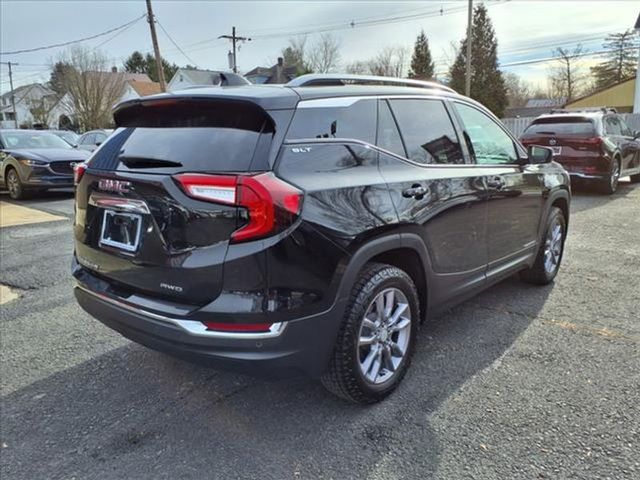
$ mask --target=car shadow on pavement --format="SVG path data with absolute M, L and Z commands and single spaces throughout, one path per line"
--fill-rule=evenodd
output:
M 576 213 L 595 208 L 607 206 L 610 202 L 620 198 L 623 198 L 636 191 L 640 186 L 640 184 L 634 184 L 624 180 L 619 183 L 617 191 L 611 195 L 600 193 L 586 185 L 572 185 L 572 190 L 573 200 L 571 206 L 571 213 Z
M 200 367 L 130 344 L 53 375 L 9 395 L 2 400 L 2 478 L 274 478 L 429 478 L 437 469 L 442 450 L 442 439 L 456 441 L 432 425 L 439 406 L 456 399 L 465 383 L 479 378 L 504 356 L 541 309 L 554 286 L 533 287 L 512 278 L 423 325 L 411 369 L 397 391 L 382 403 L 364 407 L 347 404 L 324 391 L 316 381 L 304 379 L 270 382 Z

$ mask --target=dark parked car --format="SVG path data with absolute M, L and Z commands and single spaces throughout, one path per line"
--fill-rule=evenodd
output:
M 79 149 L 86 150 L 92 152 L 100 146 L 108 137 L 114 130 L 106 130 L 102 129 L 100 130 L 93 130 L 86 132 L 80 136 L 77 142 L 77 146 Z
M 313 75 L 300 77 L 284 87 L 257 86 L 195 89 L 125 102 L 114 109 L 117 130 L 77 174 L 74 272 L 77 302 L 94 317 L 136 342 L 180 357 L 254 374 L 277 376 L 303 374 L 318 377 L 337 395 L 362 404 L 382 399 L 398 385 L 409 365 L 420 323 L 434 313 L 448 307 L 515 273 L 536 284 L 551 283 L 560 265 L 569 217 L 569 177 L 544 146 L 526 150 L 485 107 L 435 83 L 388 79 Z
M 80 136 L 76 133 L 72 131 L 68 130 L 49 130 L 47 131 L 63 139 L 72 146 L 77 146 Z
M 0 182 L 9 192 L 10 197 L 14 199 L 23 199 L 31 192 L 46 190 L 52 188 L 73 187 L 73 169 L 75 164 L 81 163 L 89 157 L 89 153 L 85 151 L 79 151 L 57 136 L 43 130 L 8 130 L 0 130 Z
M 640 132 L 633 132 L 625 123 L 622 117 L 613 110 L 604 108 L 593 111 L 567 111 L 540 116 L 529 125 L 520 137 L 523 145 L 540 145 L 549 146 L 554 151 L 554 160 L 563 165 L 574 180 L 587 181 L 604 193 L 611 194 L 616 191 L 619 178 L 629 176 L 634 183 L 640 182 Z

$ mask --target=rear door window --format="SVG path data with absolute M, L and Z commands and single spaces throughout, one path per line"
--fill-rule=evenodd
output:
M 395 99 L 389 101 L 398 124 L 403 141 L 407 151 L 408 158 L 418 163 L 427 164 L 437 163 L 444 164 L 464 164 L 464 158 L 457 135 L 443 102 L 439 100 L 421 99 Z
M 407 155 L 396 123 L 387 101 L 381 100 L 379 104 L 378 117 L 378 122 L 377 145 L 382 148 L 388 151 L 403 157 Z
M 299 103 L 286 137 L 288 140 L 301 139 L 336 138 L 360 140 L 374 145 L 376 129 L 376 100 L 343 97 L 303 101 Z

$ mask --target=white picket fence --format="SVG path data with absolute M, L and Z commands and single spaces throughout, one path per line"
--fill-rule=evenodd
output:
M 536 117 L 521 117 L 517 118 L 506 118 L 501 120 L 504 124 L 514 135 L 519 136 L 524 130 Z M 631 130 L 640 130 L 640 114 L 634 113 L 636 114 L 621 114 L 622 117 Z

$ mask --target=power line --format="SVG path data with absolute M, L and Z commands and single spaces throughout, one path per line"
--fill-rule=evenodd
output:
M 117 27 L 108 30 L 104 32 L 79 39 L 71 41 L 61 43 L 38 47 L 27 49 L 12 51 L 4 52 L 0 52 L 0 55 L 10 55 L 33 52 L 38 51 L 61 47 L 97 38 L 102 36 L 107 35 L 121 29 L 128 27 L 134 23 L 146 17 L 146 13 L 145 15 L 140 16 L 131 21 Z
M 564 57 L 560 56 L 553 56 L 549 57 L 528 60 L 499 64 L 500 68 L 507 67 L 526 65 L 538 63 L 542 63 L 550 61 L 558 60 Z M 592 52 L 586 52 L 576 55 L 571 55 L 572 58 L 578 58 L 583 57 L 596 56 L 618 51 L 617 49 L 613 50 L 611 49 Z M 636 47 L 631 47 L 622 50 L 635 51 Z
M 160 22 L 156 18 L 156 21 L 159 26 L 164 33 L 171 42 L 182 54 L 187 60 L 195 66 L 198 67 L 197 62 L 196 62 L 184 52 L 182 48 L 177 44 Z

